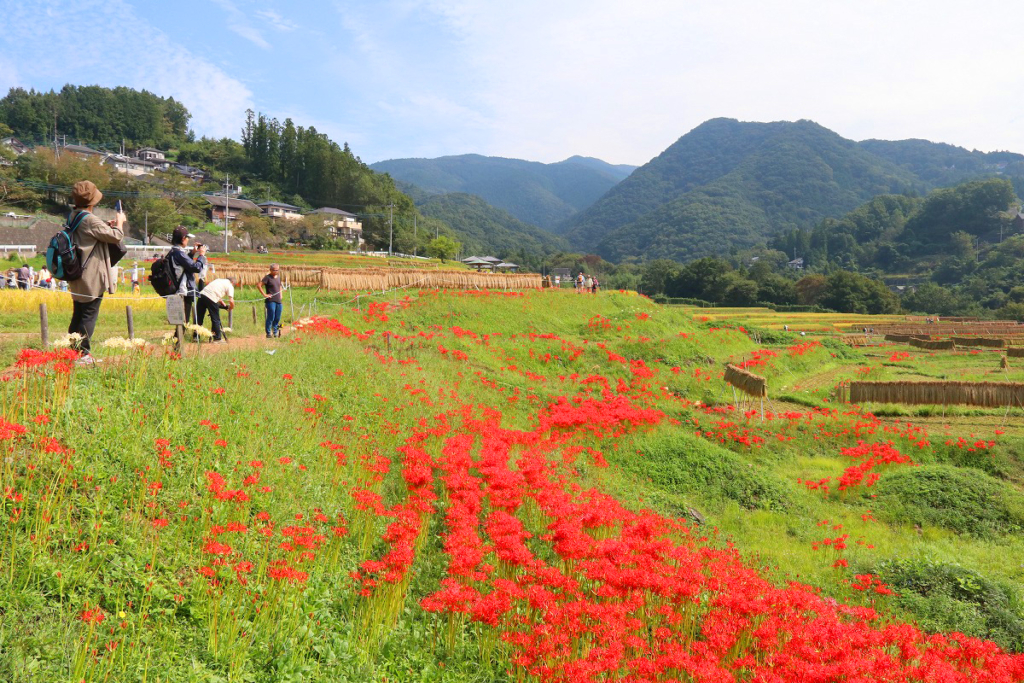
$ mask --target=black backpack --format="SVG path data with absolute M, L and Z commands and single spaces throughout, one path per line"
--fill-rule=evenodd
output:
M 81 256 L 81 249 L 74 243 L 73 234 L 80 224 L 89 213 L 83 210 L 72 220 L 66 221 L 62 229 L 51 238 L 46 253 L 46 267 L 56 279 L 70 282 L 78 280 L 82 277 L 84 266 Z
M 175 277 L 171 259 L 173 252 L 169 252 L 168 254 L 156 260 L 151 266 L 151 272 L 149 280 L 155 291 L 161 296 L 165 297 L 177 293 L 180 285 L 180 278 Z

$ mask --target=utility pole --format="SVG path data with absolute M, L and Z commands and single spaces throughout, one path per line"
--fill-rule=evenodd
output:
M 418 255 L 417 254 L 418 243 L 417 236 L 417 216 L 414 211 L 414 256 Z
M 388 205 L 389 211 L 389 256 L 393 256 L 393 203 Z
M 224 219 L 224 252 L 226 256 L 228 253 L 228 228 L 229 206 L 229 190 L 230 184 L 228 175 L 225 176 L 225 196 Z
M 144 244 L 149 245 L 148 232 L 148 211 L 145 212 L 144 231 Z

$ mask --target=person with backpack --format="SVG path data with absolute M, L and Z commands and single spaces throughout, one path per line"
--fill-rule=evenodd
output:
M 197 257 L 204 257 L 202 261 L 192 259 L 187 249 L 189 240 L 194 237 L 185 226 L 177 226 L 172 233 L 172 248 L 169 254 L 171 273 L 177 285 L 176 294 L 183 296 L 187 322 L 196 323 L 196 315 L 194 305 L 197 292 L 195 275 L 201 272 L 205 264 L 206 246 L 201 244 L 197 250 Z
M 115 293 L 117 283 L 111 267 L 108 245 L 121 243 L 124 236 L 123 227 L 126 215 L 119 212 L 114 220 L 105 223 L 93 213 L 103 195 L 92 181 L 83 180 L 74 184 L 71 197 L 74 207 L 68 219 L 68 224 L 76 226 L 72 234 L 74 244 L 78 251 L 81 264 L 81 276 L 69 282 L 68 286 L 73 300 L 73 311 L 68 333 L 77 333 L 83 337 L 78 343 L 78 350 L 83 354 L 78 363 L 89 364 L 96 362 L 91 353 L 91 341 L 104 293 Z

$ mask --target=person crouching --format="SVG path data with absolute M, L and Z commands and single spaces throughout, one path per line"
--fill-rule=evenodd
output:
M 210 315 L 214 343 L 226 343 L 223 333 L 223 329 L 220 317 L 220 309 L 234 309 L 234 288 L 238 283 L 237 277 L 216 279 L 206 285 L 197 296 L 197 309 L 198 325 L 203 326 L 206 314 Z

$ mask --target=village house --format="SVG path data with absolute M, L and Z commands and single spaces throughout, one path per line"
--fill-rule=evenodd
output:
M 102 161 L 111 154 L 96 150 L 83 145 L 70 144 L 62 147 L 61 152 L 69 152 L 86 159 L 93 158 L 98 158 Z
M 803 257 L 798 257 L 788 262 L 787 265 L 790 268 L 796 270 L 802 270 L 804 267 L 804 261 Z
M 259 212 L 259 206 L 248 200 L 232 198 L 226 199 L 225 197 L 217 195 L 204 195 L 204 199 L 211 205 L 207 208 L 207 216 L 209 220 L 215 223 L 223 224 L 226 214 L 229 222 L 237 219 L 242 212 L 249 211 Z
M 103 162 L 114 167 L 120 173 L 126 173 L 132 176 L 138 176 L 152 174 L 156 169 L 156 165 L 152 162 L 143 159 L 118 155 L 110 155 Z
M 152 147 L 145 147 L 138 150 L 135 155 L 137 158 L 149 161 L 165 161 L 165 153 Z
M 328 232 L 334 239 L 343 239 L 352 244 L 361 245 L 365 242 L 362 237 L 362 225 L 355 214 L 342 210 L 330 207 L 322 207 L 312 211 L 307 215 L 322 216 L 324 226 L 328 228 Z
M 264 202 L 257 205 L 264 215 L 273 218 L 282 218 L 290 220 L 298 220 L 302 218 L 299 207 L 279 202 Z
M 29 151 L 29 147 L 16 138 L 12 137 L 7 137 L 0 140 L 0 144 L 12 150 L 15 154 L 19 156 L 28 152 Z

